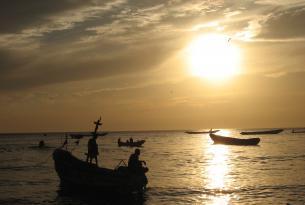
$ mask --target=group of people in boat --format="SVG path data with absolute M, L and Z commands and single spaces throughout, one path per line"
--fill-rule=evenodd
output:
M 134 141 L 132 137 L 130 137 L 128 141 L 128 138 L 125 143 L 127 143 L 132 144 Z M 122 142 L 120 137 L 119 139 L 118 137 L 118 144 L 120 144 Z

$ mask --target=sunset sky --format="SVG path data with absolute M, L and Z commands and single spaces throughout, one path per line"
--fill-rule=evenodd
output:
M 109 0 L 3 0 L 0 4 L 0 132 L 71 131 L 86 131 L 92 129 L 93 123 L 101 114 L 104 130 L 151 130 L 224 128 L 305 127 L 305 1 L 293 0 L 237 0 L 233 1 L 203 0 Z M 219 66 L 219 70 L 212 76 L 204 72 L 213 72 L 210 67 Z M 234 71 L 227 72 L 231 67 Z

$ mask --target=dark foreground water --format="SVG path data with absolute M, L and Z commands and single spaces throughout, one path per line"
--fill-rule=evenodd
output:
M 99 165 L 113 169 L 121 159 L 127 160 L 133 149 L 118 147 L 116 143 L 119 137 L 124 140 L 130 137 L 147 140 L 142 150 L 141 158 L 145 159 L 150 169 L 148 176 L 149 182 L 147 191 L 143 196 L 123 198 L 100 195 L 90 197 L 79 194 L 65 193 L 59 186 L 59 180 L 55 172 L 51 155 L 53 148 L 41 150 L 35 148 L 39 140 L 43 139 L 48 146 L 57 147 L 61 144 L 61 134 L 35 135 L 0 135 L 0 204 L 14 205 L 29 204 L 63 205 L 98 204 L 208 204 L 212 205 L 241 204 L 305 204 L 305 134 L 294 134 L 287 130 L 277 135 L 266 135 L 260 136 L 261 140 L 260 145 L 251 147 L 214 145 L 207 134 L 192 135 L 181 132 L 140 132 L 112 133 L 98 139 L 100 154 Z M 74 154 L 80 158 L 85 159 L 86 144 L 88 139 L 81 139 L 79 146 L 71 145 Z M 222 134 L 229 136 L 240 136 L 238 130 L 222 130 Z

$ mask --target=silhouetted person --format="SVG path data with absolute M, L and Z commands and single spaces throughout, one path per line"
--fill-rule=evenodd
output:
M 133 142 L 133 140 L 132 136 L 129 140 L 129 141 L 132 145 Z
M 98 149 L 98 145 L 96 141 L 97 137 L 96 133 L 91 139 L 89 139 L 88 143 L 88 147 L 87 160 L 85 160 L 91 164 L 92 163 L 92 159 L 95 159 L 96 165 L 98 166 L 97 156 L 99 155 Z
M 45 147 L 45 144 L 43 140 L 42 139 L 39 143 L 38 147 L 41 148 Z
M 142 164 L 143 162 L 145 166 L 147 162 L 139 160 L 140 153 L 140 149 L 136 148 L 134 153 L 130 155 L 128 162 L 128 167 L 132 172 L 137 173 L 144 173 L 148 171 L 148 168 L 142 166 Z

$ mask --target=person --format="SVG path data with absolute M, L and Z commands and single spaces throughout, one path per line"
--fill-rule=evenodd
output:
M 40 148 L 44 148 L 45 146 L 44 140 L 41 140 L 39 143 L 38 147 Z
M 130 137 L 129 141 L 132 145 L 133 141 L 133 139 L 134 138 Z
M 91 139 L 89 139 L 88 143 L 88 147 L 87 160 L 85 160 L 91 164 L 92 164 L 92 159 L 95 159 L 95 162 L 98 167 L 98 162 L 97 157 L 99 154 L 98 149 L 98 145 L 96 141 L 97 137 L 97 136 L 95 133 Z
M 128 162 L 128 167 L 132 172 L 137 173 L 144 173 L 148 171 L 148 168 L 147 167 L 143 167 L 142 162 L 145 166 L 147 162 L 139 160 L 140 153 L 140 149 L 136 148 L 138 149 L 135 149 L 134 153 L 130 155 Z

